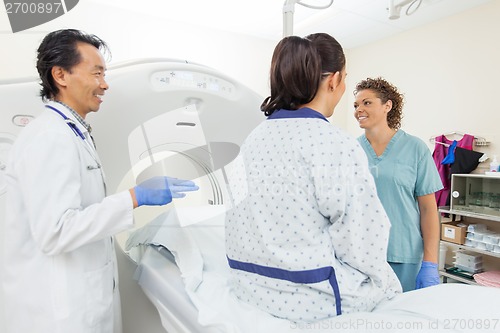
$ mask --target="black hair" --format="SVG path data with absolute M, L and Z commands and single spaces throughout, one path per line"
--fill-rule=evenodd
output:
M 40 95 L 44 101 L 51 99 L 58 95 L 59 91 L 51 72 L 54 66 L 59 66 L 68 71 L 73 67 L 81 62 L 81 56 L 77 48 L 77 43 L 87 43 L 106 53 L 110 54 L 109 49 L 106 43 L 98 37 L 75 29 L 63 29 L 52 32 L 45 36 L 37 50 L 37 62 L 36 66 L 41 82 L 41 86 Z

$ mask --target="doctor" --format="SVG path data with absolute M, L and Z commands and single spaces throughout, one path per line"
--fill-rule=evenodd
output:
M 49 33 L 38 48 L 37 67 L 41 81 L 41 98 L 47 102 L 42 113 L 24 129 L 13 146 L 6 172 L 6 181 L 8 186 L 5 247 L 3 286 L 9 315 L 6 319 L 7 333 L 31 332 L 44 333 L 102 333 L 121 332 L 121 322 L 116 261 L 112 236 L 133 226 L 133 209 L 142 205 L 163 205 L 198 188 L 193 182 L 165 177 L 152 178 L 129 190 L 107 196 L 103 170 L 90 135 L 91 129 L 84 119 L 88 113 L 98 111 L 108 86 L 105 80 L 106 65 L 101 50 L 107 51 L 107 46 L 100 38 L 77 30 L 67 29 Z

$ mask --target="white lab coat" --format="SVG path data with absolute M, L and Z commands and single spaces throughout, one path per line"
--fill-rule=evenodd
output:
M 75 120 L 76 124 L 88 139 L 84 141 L 74 133 L 59 114 L 46 108 L 42 114 L 23 130 L 11 151 L 11 157 L 6 169 L 7 195 L 7 207 L 3 281 L 8 333 L 30 332 L 43 333 L 109 333 L 121 331 L 121 327 L 116 260 L 112 236 L 133 226 L 133 203 L 128 191 L 106 197 L 104 179 L 98 158 L 93 146 L 89 145 L 90 138 L 85 129 Z M 70 112 L 58 103 L 51 104 L 74 120 Z

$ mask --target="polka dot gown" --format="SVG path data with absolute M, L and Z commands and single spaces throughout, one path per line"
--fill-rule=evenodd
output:
M 390 224 L 385 212 L 377 196 L 374 182 L 369 170 L 365 154 L 356 141 L 340 129 L 321 119 L 299 118 L 265 120 L 250 135 L 242 146 L 240 155 L 226 168 L 232 200 L 232 207 L 226 217 L 226 248 L 228 257 L 234 260 L 294 271 L 308 270 L 328 266 L 335 269 L 341 296 L 342 313 L 371 310 L 382 300 L 391 298 L 401 291 L 398 280 L 386 260 L 387 246 Z M 297 322 L 316 322 L 336 315 L 333 291 L 328 281 L 312 284 L 299 284 L 232 269 L 232 285 L 238 298 L 275 316 Z

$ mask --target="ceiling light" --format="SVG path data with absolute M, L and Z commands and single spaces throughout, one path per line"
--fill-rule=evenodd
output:
M 294 6 L 296 3 L 305 7 L 316 9 L 325 9 L 329 7 L 333 4 L 334 0 L 325 0 L 328 4 L 320 6 L 308 4 L 303 2 L 303 0 L 285 0 L 283 7 L 283 37 L 289 36 L 293 34 L 293 24 Z
M 407 16 L 413 14 L 420 6 L 422 2 L 422 0 L 389 0 L 389 5 L 388 9 L 389 13 L 389 19 L 393 20 L 398 19 L 400 18 L 400 14 L 401 10 L 404 6 L 409 5 L 407 9 L 406 10 L 406 14 Z

